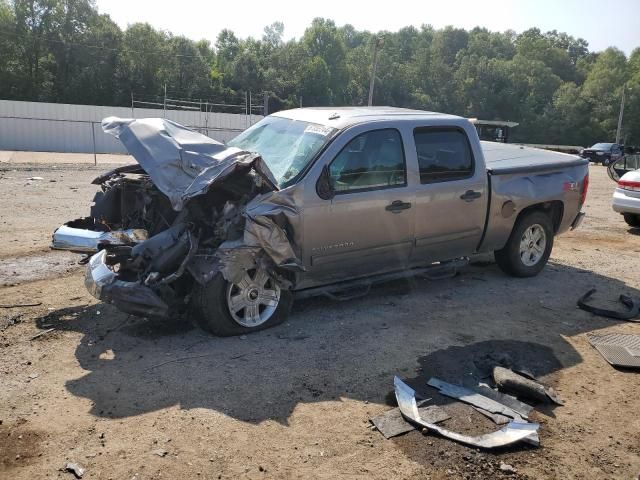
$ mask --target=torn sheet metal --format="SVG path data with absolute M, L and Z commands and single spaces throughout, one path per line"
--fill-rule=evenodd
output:
M 59 250 L 67 250 L 82 253 L 94 253 L 98 251 L 100 246 L 107 245 L 132 245 L 147 240 L 148 236 L 148 232 L 143 229 L 137 229 L 117 230 L 104 232 L 75 228 L 64 225 L 54 231 L 51 248 Z
M 640 368 L 640 335 L 622 334 L 587 334 L 587 338 L 593 347 L 612 365 L 627 368 Z
M 464 387 L 451 384 L 435 378 L 431 378 L 427 383 L 428 385 L 438 389 L 441 394 L 456 399 L 492 413 L 506 416 L 519 421 L 527 418 L 522 416 L 517 412 L 509 407 Z
M 119 309 L 124 312 L 145 317 L 163 317 L 167 315 L 169 309 L 167 304 L 150 288 L 136 282 L 128 282 L 117 279 L 116 273 L 110 269 L 106 262 L 107 250 L 102 250 L 96 254 L 92 256 L 88 263 L 85 279 L 85 286 L 91 294 L 107 303 L 113 304 Z
M 500 390 L 522 397 L 526 397 L 539 402 L 548 402 L 550 401 L 559 405 L 564 405 L 564 401 L 559 396 L 552 387 L 544 385 L 537 381 L 527 378 L 508 369 L 501 367 L 495 367 L 493 371 L 493 377 L 496 384 Z
M 522 418 L 527 418 L 533 409 L 533 406 L 523 402 L 512 396 L 502 393 L 483 384 L 471 388 L 473 390 L 482 395 L 505 405 L 518 413 Z
M 626 307 L 627 311 L 615 311 L 592 306 L 586 303 L 596 291 L 596 289 L 591 289 L 580 298 L 577 303 L 578 307 L 596 315 L 621 320 L 640 322 L 640 302 L 626 295 L 621 294 L 619 297 L 619 301 Z
M 278 267 L 299 271 L 303 271 L 304 269 L 294 250 L 282 225 L 292 224 L 297 221 L 300 215 L 293 196 L 288 190 L 270 192 L 257 196 L 248 203 L 245 209 L 244 214 L 246 221 L 244 233 L 244 242 L 246 246 L 262 247 Z
M 212 185 L 223 180 L 233 173 L 254 171 L 270 192 L 257 195 L 247 203 L 242 212 L 245 222 L 242 241 L 223 242 L 221 248 L 215 254 L 216 260 L 210 262 L 206 271 L 189 266 L 190 271 L 197 270 L 196 277 L 200 283 L 210 280 L 219 270 L 231 282 L 241 277 L 253 261 L 258 247 L 264 250 L 277 267 L 294 271 L 303 271 L 304 267 L 293 247 L 287 228 L 299 222 L 299 214 L 294 197 L 295 187 L 279 191 L 272 173 L 259 155 L 230 147 L 169 120 L 157 118 L 143 119 L 124 119 L 110 117 L 103 120 L 103 130 L 117 137 L 151 178 L 155 186 L 168 197 L 174 210 L 182 211 L 187 200 L 207 192 Z M 133 170 L 132 165 L 112 172 L 119 173 Z M 104 176 L 95 180 L 104 181 Z M 231 252 L 233 246 L 238 252 Z
M 509 423 L 512 419 L 504 415 L 499 414 L 491 412 L 475 406 L 473 406 L 474 409 L 491 420 L 498 425 L 505 425 Z
M 489 449 L 508 445 L 522 441 L 539 442 L 537 431 L 540 425 L 534 423 L 512 421 L 500 430 L 491 433 L 478 436 L 470 436 L 451 431 L 434 424 L 426 422 L 421 419 L 415 399 L 415 391 L 407 385 L 399 378 L 395 376 L 394 381 L 396 398 L 400 409 L 404 417 L 413 422 L 430 430 L 434 431 L 447 438 L 469 445 L 481 448 Z
M 371 418 L 371 421 L 380 433 L 387 439 L 415 430 L 415 425 L 406 421 L 398 407 Z M 432 404 L 431 406 L 421 407 L 418 408 L 420 416 L 425 422 L 432 423 L 439 423 L 451 417 L 441 408 Z
M 239 170 L 248 172 L 253 168 L 271 189 L 277 190 L 276 182 L 269 169 L 258 154 L 247 152 L 233 147 L 229 147 L 208 137 L 169 120 L 160 118 L 136 119 L 123 119 L 109 116 L 102 121 L 103 130 L 119 139 L 144 170 L 148 173 L 157 188 L 168 197 L 174 210 L 180 211 L 189 199 L 207 192 L 212 185 Z

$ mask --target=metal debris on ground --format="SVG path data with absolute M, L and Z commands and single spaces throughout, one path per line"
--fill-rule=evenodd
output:
M 473 406 L 474 409 L 491 420 L 498 425 L 505 425 L 509 423 L 512 419 L 511 418 L 501 414 L 491 412 L 475 406 Z
M 163 457 L 165 457 L 168 453 L 168 451 L 163 449 L 156 449 L 151 452 L 151 453 L 158 456 Z
M 464 387 L 451 384 L 435 378 L 431 378 L 427 383 L 428 385 L 438 389 L 441 394 L 464 402 L 488 412 L 505 416 L 515 420 L 521 421 L 527 418 L 509 407 L 496 401 Z
M 73 473 L 76 478 L 81 479 L 85 473 L 85 469 L 77 463 L 67 462 L 65 465 L 64 470 L 68 472 Z
M 533 406 L 523 402 L 512 396 L 493 389 L 486 385 L 482 384 L 475 387 L 471 387 L 471 389 L 482 395 L 498 402 L 509 407 L 526 419 L 533 409 Z
M 501 429 L 491 433 L 478 436 L 470 436 L 451 431 L 437 425 L 425 421 L 421 418 L 415 398 L 415 391 L 396 376 L 394 379 L 396 397 L 401 412 L 406 419 L 425 428 L 452 440 L 465 444 L 481 448 L 489 449 L 508 445 L 523 441 L 531 442 L 535 441 L 539 442 L 537 431 L 538 431 L 539 425 L 535 423 L 521 422 L 513 421 Z
M 523 397 L 540 402 L 548 402 L 550 401 L 559 405 L 565 404 L 553 388 L 514 372 L 512 370 L 501 367 L 495 367 L 493 371 L 493 377 L 495 382 L 499 389 L 505 392 L 513 394 L 519 397 Z
M 622 334 L 617 334 L 612 333 L 608 334 L 587 334 L 587 339 L 591 344 L 611 365 L 628 368 L 640 368 L 640 335 Z
M 515 469 L 512 465 L 501 462 L 499 468 L 502 472 L 509 474 L 513 474 L 517 473 L 517 469 Z
M 398 407 L 369 419 L 380 433 L 387 439 L 415 430 L 415 426 L 407 421 L 402 415 Z M 422 419 L 430 423 L 438 423 L 451 418 L 442 408 L 434 405 L 417 408 Z
M 586 311 L 596 315 L 621 320 L 640 322 L 640 301 L 635 300 L 629 296 L 622 294 L 619 297 L 619 301 L 625 306 L 627 310 L 622 312 L 595 307 L 586 303 L 596 291 L 596 289 L 591 289 L 580 298 L 577 303 L 578 307 Z

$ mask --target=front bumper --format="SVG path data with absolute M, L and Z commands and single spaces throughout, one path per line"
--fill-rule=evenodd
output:
M 169 310 L 168 305 L 150 288 L 137 282 L 131 282 L 118 279 L 118 275 L 112 270 L 106 262 L 107 250 L 102 250 L 91 257 L 87 265 L 85 280 L 85 285 L 88 291 L 97 299 L 112 304 L 122 311 L 133 315 L 145 317 L 167 317 Z
M 140 229 L 132 229 L 104 232 L 71 227 L 67 225 L 63 225 L 54 231 L 51 248 L 59 250 L 67 250 L 79 253 L 93 253 L 98 251 L 100 246 L 107 245 L 132 245 L 147 240 L 148 234 L 146 230 Z
M 640 214 L 640 197 L 631 196 L 626 194 L 624 190 L 617 187 L 615 191 L 614 191 L 612 203 L 613 210 L 619 213 L 625 213 Z

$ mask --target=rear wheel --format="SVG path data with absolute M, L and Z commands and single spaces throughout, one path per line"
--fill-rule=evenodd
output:
M 625 221 L 629 226 L 634 227 L 640 227 L 640 215 L 636 214 L 624 213 L 623 216 Z
M 548 215 L 542 212 L 534 211 L 523 216 L 518 220 L 504 248 L 494 253 L 497 264 L 504 272 L 517 277 L 529 277 L 537 275 L 545 266 L 552 250 L 554 238 L 553 226 Z
M 273 279 L 264 269 L 253 269 L 247 271 L 238 283 L 227 282 L 219 272 L 207 285 L 196 285 L 192 299 L 192 313 L 200 327 L 218 336 L 230 336 L 253 332 L 274 326 L 285 321 L 288 316 L 292 302 L 292 295 L 290 291 L 281 289 Z

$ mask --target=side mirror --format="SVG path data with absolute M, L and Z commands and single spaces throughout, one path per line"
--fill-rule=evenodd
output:
M 328 165 L 325 165 L 319 178 L 316 185 L 316 190 L 319 197 L 324 200 L 330 200 L 334 198 L 335 192 L 331 183 L 331 179 Z

